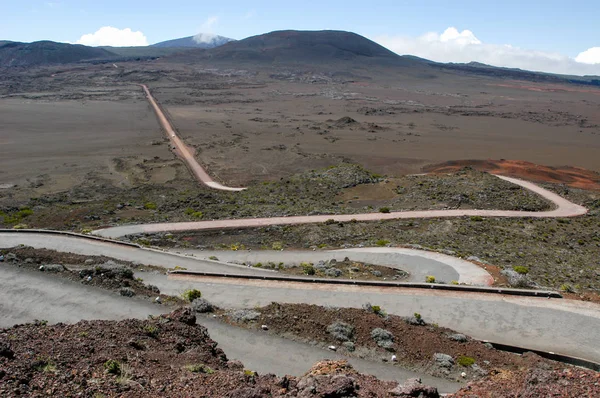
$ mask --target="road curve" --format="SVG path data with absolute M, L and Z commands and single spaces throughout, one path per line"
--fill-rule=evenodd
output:
M 404 316 L 418 312 L 430 321 L 480 339 L 558 353 L 600 362 L 600 305 L 579 301 L 460 292 L 371 286 L 327 285 L 312 283 L 284 282 L 230 278 L 166 276 L 149 270 L 135 274 L 146 282 L 158 286 L 163 293 L 176 295 L 185 289 L 193 287 L 201 290 L 207 299 L 224 308 L 249 307 L 266 305 L 273 301 L 292 303 L 301 303 L 360 308 L 366 301 L 381 306 L 389 313 Z M 239 269 L 232 265 L 214 263 L 152 250 L 142 249 L 81 238 L 30 233 L 0 233 L 0 247 L 12 247 L 19 243 L 88 255 L 101 255 L 153 265 L 212 268 L 217 267 L 221 272 L 230 267 L 235 273 L 260 271 L 252 268 Z M 28 286 L 22 283 L 11 282 L 9 267 L 0 264 L 0 292 L 10 286 Z M 10 300 L 3 301 L 0 293 L 0 316 L 4 313 L 3 309 Z M 33 303 L 27 306 L 28 311 L 34 311 L 37 306 Z
M 488 210 L 474 210 L 464 209 L 411 211 L 384 213 L 373 213 L 334 215 L 297 216 L 283 217 L 237 219 L 189 222 L 144 224 L 120 226 L 102 229 L 94 231 L 95 235 L 112 238 L 117 238 L 133 234 L 167 232 L 189 231 L 260 227 L 276 225 L 293 225 L 325 222 L 332 219 L 339 222 L 347 222 L 352 220 L 363 221 L 370 221 L 400 219 L 427 218 L 439 218 L 469 216 L 524 218 L 522 217 L 543 218 L 574 217 L 586 214 L 588 210 L 584 207 L 573 203 L 564 198 L 529 181 L 498 175 L 500 179 L 513 183 L 540 195 L 555 205 L 554 210 L 537 212 L 523 211 Z
M 154 111 L 157 117 L 159 122 L 173 146 L 176 148 L 177 153 L 185 163 L 188 168 L 197 180 L 208 187 L 219 190 L 232 191 L 241 191 L 247 188 L 234 188 L 225 186 L 213 180 L 199 163 L 198 163 L 193 154 L 178 136 L 159 106 L 146 85 L 142 84 L 140 86 L 144 89 L 146 96 Z

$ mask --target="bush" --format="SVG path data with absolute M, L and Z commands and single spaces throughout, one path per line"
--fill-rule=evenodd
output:
M 333 219 L 328 219 L 323 223 L 326 225 L 331 225 L 336 223 L 337 222 Z
M 380 209 L 379 207 L 379 212 L 382 213 L 390 213 L 390 208 L 388 207 L 381 207 Z
M 106 369 L 107 373 L 117 375 L 117 376 L 121 374 L 121 364 L 117 361 L 113 360 L 109 360 L 104 363 L 104 368 Z
M 378 239 L 380 240 L 376 241 L 376 245 L 382 247 L 387 245 L 391 242 L 389 240 L 383 239 Z
M 203 298 L 198 298 L 194 300 L 193 300 L 191 304 L 192 309 L 197 312 L 200 313 L 206 313 L 213 312 L 214 308 L 212 304 L 205 299 Z
M 378 346 L 390 350 L 393 346 L 394 337 L 391 332 L 380 328 L 376 328 L 371 331 L 371 336 Z
M 305 274 L 308 275 L 315 275 L 316 272 L 314 267 L 313 264 L 304 262 L 302 263 L 301 264 L 301 268 L 302 267 Z
M 284 247 L 282 242 L 273 242 L 270 249 L 279 251 L 283 250 Z
M 184 369 L 194 373 L 214 374 L 214 370 L 204 364 L 190 364 L 192 365 L 187 365 L 183 367 Z
M 460 356 L 459 358 L 458 356 L 457 362 L 460 366 L 467 367 L 469 367 L 475 364 L 475 359 L 471 357 L 464 356 Z
M 472 216 L 470 217 L 471 221 L 478 222 L 480 222 L 484 220 L 483 217 L 479 216 Z
M 335 339 L 343 342 L 352 340 L 354 333 L 354 327 L 351 325 L 340 321 L 336 321 L 327 327 L 327 332 L 332 335 Z
M 193 208 L 188 208 L 185 210 L 185 214 L 195 219 L 199 219 L 203 218 L 203 212 L 194 210 Z
M 213 255 L 214 256 L 210 256 L 209 259 L 214 261 L 218 261 L 219 260 L 218 257 L 217 257 Z
M 515 266 L 514 265 L 513 270 L 519 274 L 524 275 L 528 274 L 529 272 L 529 268 L 524 266 Z
M 153 202 L 146 202 L 143 207 L 148 210 L 155 210 L 157 209 L 157 205 Z
M 187 289 L 182 295 L 182 297 L 186 300 L 190 302 L 192 302 L 202 296 L 201 291 L 200 291 L 196 289 Z
M 146 335 L 150 337 L 155 338 L 157 337 L 159 333 L 159 329 L 155 326 L 150 324 L 143 326 L 143 331 Z
M 436 281 L 436 280 L 435 276 L 428 275 L 427 277 L 426 275 L 426 283 L 435 283 Z
M 571 285 L 567 284 L 562 284 L 560 288 L 561 291 L 567 293 L 574 293 L 575 291 L 573 287 Z

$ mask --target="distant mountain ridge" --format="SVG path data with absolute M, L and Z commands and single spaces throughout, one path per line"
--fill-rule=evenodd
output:
M 364 37 L 351 32 L 326 30 L 322 31 L 301 31 L 288 30 L 272 32 L 247 38 L 242 40 L 230 42 L 215 48 L 204 50 L 193 50 L 164 58 L 178 62 L 197 62 L 245 63 L 271 65 L 301 64 L 305 65 L 334 66 L 341 63 L 350 68 L 353 64 L 359 66 L 376 65 L 387 66 L 420 63 L 412 57 L 403 57 Z
M 209 34 L 204 34 L 200 33 L 198 35 L 164 41 L 151 45 L 151 47 L 166 48 L 200 48 L 205 49 L 214 48 L 236 40 L 221 36 Z
M 31 43 L 11 42 L 3 42 L 0 42 L 0 67 L 25 67 L 46 65 L 53 64 L 64 64 L 111 57 L 115 57 L 115 54 L 104 49 L 49 41 L 40 41 Z

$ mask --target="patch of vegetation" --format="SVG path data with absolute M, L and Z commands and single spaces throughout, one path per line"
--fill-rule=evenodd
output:
M 514 265 L 513 270 L 519 274 L 524 275 L 528 274 L 529 272 L 529 268 L 524 266 L 515 266 Z
M 303 270 L 303 272 L 307 275 L 315 275 L 316 271 L 313 264 L 305 262 L 304 262 L 300 264 L 302 265 L 301 266 Z
M 465 367 L 469 367 L 475 364 L 475 362 L 476 362 L 474 358 L 466 356 L 459 356 L 457 360 L 457 363 L 461 366 Z
M 185 214 L 194 219 L 202 219 L 204 215 L 202 211 L 197 211 L 192 208 L 188 208 L 185 210 Z
M 436 283 L 436 279 L 435 276 L 429 275 L 424 279 L 426 279 L 426 283 Z
M 471 215 L 470 220 L 476 222 L 480 222 L 484 220 L 484 218 L 480 216 L 472 216 Z
M 198 364 L 194 364 L 186 365 L 182 368 L 193 373 L 213 374 L 215 371 L 211 368 L 204 364 L 200 363 Z
M 271 248 L 273 250 L 279 251 L 283 250 L 284 246 L 283 242 L 277 241 L 272 243 Z
M 148 336 L 154 338 L 158 337 L 159 332 L 159 328 L 154 325 L 148 324 L 143 327 L 143 332 Z
M 387 246 L 390 242 L 389 240 L 385 239 L 380 239 L 375 242 L 376 246 L 378 246 L 382 247 Z
M 337 321 L 327 326 L 327 332 L 332 335 L 335 339 L 342 342 L 351 341 L 354 335 L 354 327 L 351 325 L 341 321 Z
M 104 367 L 107 373 L 119 376 L 121 373 L 121 363 L 115 360 L 109 360 L 104 363 Z
M 209 259 L 215 261 L 219 261 L 218 257 L 213 255 L 209 257 Z
M 391 350 L 393 347 L 394 337 L 392 333 L 384 329 L 380 328 L 376 328 L 371 331 L 371 336 L 378 346 L 388 350 Z
M 152 202 L 146 202 L 143 207 L 147 210 L 156 210 L 157 208 L 157 207 L 156 203 Z
M 379 212 L 382 213 L 390 213 L 390 211 L 391 211 L 389 207 L 381 207 L 380 209 L 379 207 Z
M 201 298 L 202 294 L 200 290 L 194 289 L 186 289 L 182 294 L 183 299 L 189 302 L 192 302 L 197 299 Z

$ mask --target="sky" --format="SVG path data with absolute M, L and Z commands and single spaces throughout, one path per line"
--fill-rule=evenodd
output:
M 400 54 L 410 54 L 441 62 L 481 62 L 493 65 L 568 74 L 600 74 L 600 1 L 596 0 L 518 0 L 491 1 L 487 0 L 420 0 L 382 0 L 371 2 L 353 0 L 291 1 L 206 1 L 106 0 L 100 1 L 79 0 L 23 1 L 1 0 L 3 17 L 0 26 L 0 40 L 28 41 L 49 40 L 90 45 L 145 45 L 200 33 L 220 35 L 237 39 L 281 29 L 313 30 L 330 29 L 353 31 L 377 42 Z

